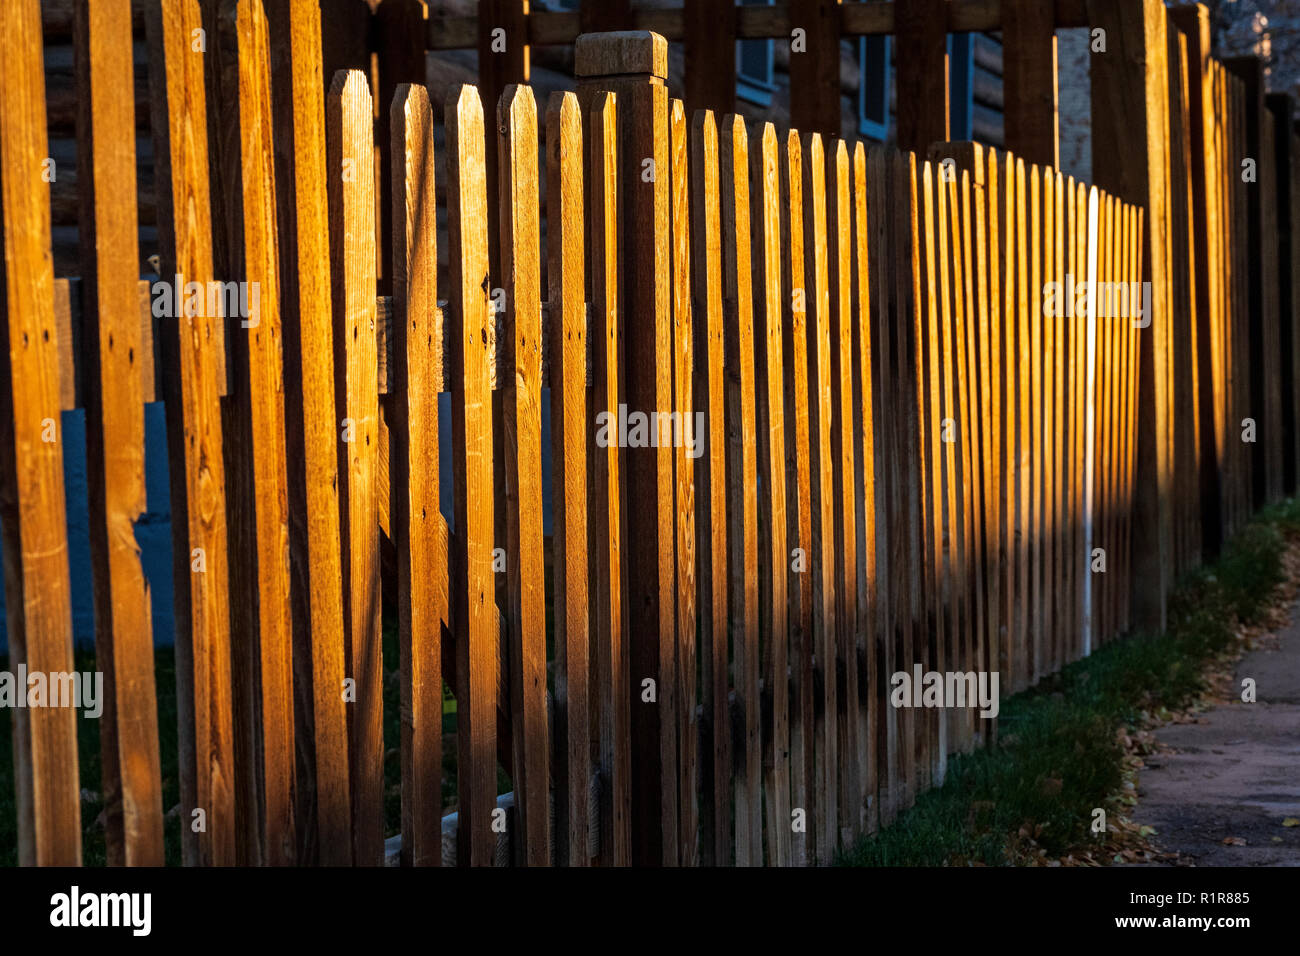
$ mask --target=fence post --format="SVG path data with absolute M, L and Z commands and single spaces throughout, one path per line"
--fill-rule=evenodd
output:
M 49 189 L 42 176 L 48 151 L 40 10 L 35 0 L 20 0 L 0 7 L 0 50 L 9 69 L 4 78 L 4 108 L 0 113 L 0 185 L 3 189 L 0 242 L 0 300 L 6 313 L 0 332 L 0 509 L 11 665 L 25 665 L 32 673 L 73 670 L 72 625 L 59 419 L 58 347 L 53 309 Z M 79 865 L 82 859 L 76 719 L 72 708 L 15 709 L 14 739 L 19 861 L 24 865 Z
M 1006 148 L 1028 162 L 1059 168 L 1059 137 L 1057 47 L 1054 6 L 1039 0 L 1003 0 L 1003 23 L 1004 107 Z
M 404 84 L 424 85 L 426 81 L 425 50 L 427 39 L 428 3 L 423 0 L 382 0 L 373 12 L 373 68 L 368 54 L 363 70 L 370 81 L 373 103 L 376 163 L 375 174 L 377 265 L 378 293 L 383 296 L 392 294 L 392 243 L 394 232 L 391 221 L 392 203 L 391 107 L 398 87 Z M 353 64 L 341 64 L 339 69 L 357 69 Z M 336 74 L 327 72 L 326 78 Z
M 688 117 L 697 110 L 710 109 L 720 116 L 734 111 L 736 100 L 736 20 L 734 16 L 719 16 L 716 5 L 708 0 L 684 0 L 683 17 L 683 43 L 685 59 L 685 100 Z
M 897 98 L 897 141 L 899 149 L 924 156 L 930 144 L 949 141 L 949 103 L 947 37 L 947 3 L 942 0 L 895 0 L 895 35 L 898 91 Z
M 1217 398 L 1214 391 L 1214 376 L 1210 353 L 1218 320 L 1210 311 L 1218 306 L 1213 264 L 1218 258 L 1211 251 L 1219 240 L 1218 214 L 1214 208 L 1210 177 L 1214 175 L 1214 111 L 1209 101 L 1211 87 L 1208 69 L 1211 47 L 1208 9 L 1203 3 L 1170 8 L 1171 16 L 1187 38 L 1188 109 L 1193 200 L 1190 227 L 1195 248 L 1196 268 L 1194 297 L 1197 319 L 1197 340 L 1207 350 L 1198 365 L 1198 386 L 1201 432 L 1197 439 L 1201 446 L 1200 469 L 1201 548 L 1204 558 L 1217 554 L 1222 542 L 1222 462 L 1217 451 L 1215 421 Z
M 1094 33 L 1091 63 L 1093 174 L 1095 185 L 1122 199 L 1145 206 L 1147 213 L 1146 240 L 1143 251 L 1143 274 L 1150 277 L 1152 291 L 1144 344 L 1140 348 L 1136 494 L 1132 505 L 1135 515 L 1132 591 L 1138 625 L 1164 630 L 1169 583 L 1171 470 L 1170 343 L 1168 236 L 1169 220 L 1167 172 L 1168 80 L 1166 12 L 1162 0 L 1088 0 L 1087 9 Z
M 580 35 L 575 44 L 575 70 L 583 100 L 594 90 L 609 90 L 617 95 L 621 124 L 619 191 L 625 232 L 622 250 L 626 404 L 630 410 L 648 413 L 672 410 L 672 360 L 669 285 L 670 263 L 667 50 L 665 38 L 648 31 Z M 630 651 L 632 863 L 638 865 L 676 862 L 676 742 L 670 719 L 662 719 L 659 704 L 648 701 L 644 681 L 654 679 L 656 701 L 673 679 L 675 650 L 675 606 L 673 448 L 626 448 L 627 486 L 627 603 Z
M 486 115 L 495 117 L 498 101 L 508 84 L 530 82 L 530 59 L 528 39 L 529 0 L 480 0 L 478 12 L 478 69 L 480 94 Z M 489 223 L 498 223 L 498 171 L 497 136 L 487 136 L 485 143 L 487 214 Z M 488 229 L 489 276 L 497 277 L 501 260 L 497 229 Z
M 1268 183 L 1267 174 L 1272 167 L 1271 158 L 1265 155 L 1263 116 L 1264 81 L 1262 60 L 1254 56 L 1228 58 L 1223 61 L 1229 72 L 1239 78 L 1244 86 L 1245 159 L 1253 161 L 1254 179 L 1245 179 L 1246 169 L 1241 171 L 1246 189 L 1247 228 L 1246 253 L 1248 268 L 1246 278 L 1248 345 L 1248 359 L 1251 372 L 1247 414 L 1257 422 L 1259 439 L 1251 451 L 1253 460 L 1251 498 L 1253 508 L 1272 498 L 1272 456 L 1269 449 L 1276 447 L 1276 423 L 1271 420 L 1269 397 L 1272 362 L 1265 349 L 1266 311 L 1270 308 L 1269 287 L 1270 269 L 1264 242 L 1269 225 L 1273 220 L 1270 198 L 1265 195 Z
M 840 137 L 842 133 L 840 85 L 840 17 L 839 0 L 793 0 L 790 4 L 790 87 L 791 125 L 806 134 L 818 132 L 826 136 Z
M 1279 285 L 1279 321 L 1281 333 L 1284 437 L 1284 494 L 1294 494 L 1300 485 L 1300 353 L 1296 318 L 1300 304 L 1295 282 L 1298 278 L 1293 269 L 1297 247 L 1295 206 L 1296 200 L 1293 170 L 1296 158 L 1292 129 L 1295 115 L 1295 103 L 1287 94 L 1268 94 L 1266 104 L 1273 121 L 1277 196 Z
M 631 28 L 631 0 L 581 0 L 579 10 L 580 30 L 582 34 L 613 31 Z

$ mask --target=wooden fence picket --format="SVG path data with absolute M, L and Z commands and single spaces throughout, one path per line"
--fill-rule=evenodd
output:
M 720 179 L 725 341 L 724 347 L 726 463 L 728 561 L 733 630 L 734 689 L 741 727 L 738 745 L 733 756 L 735 796 L 735 850 L 737 866 L 759 865 L 762 860 L 762 821 L 760 707 L 760 667 L 758 585 L 758 522 L 753 297 L 751 264 L 748 136 L 742 116 L 728 115 L 720 127 Z
M 240 381 L 241 409 L 248 417 L 244 435 L 251 468 L 256 550 L 249 565 L 258 586 L 257 616 L 258 720 L 253 723 L 260 741 L 260 806 L 264 807 L 259 825 L 262 861 L 272 865 L 287 865 L 296 859 L 293 795 L 295 783 L 295 745 L 288 481 L 283 393 L 284 389 L 283 341 L 276 220 L 276 186 L 273 159 L 268 28 L 261 0 L 242 0 L 237 11 L 241 172 L 243 259 L 250 288 L 257 287 L 257 313 L 230 325 L 232 380 Z
M 81 237 L 86 327 L 84 335 L 92 371 L 88 378 L 86 443 L 91 552 L 96 624 L 96 663 L 104 674 L 106 699 L 100 725 L 102 790 L 106 797 L 105 838 L 109 864 L 159 866 L 164 862 L 159 743 L 150 594 L 134 538 L 120 531 L 133 526 L 145 510 L 143 386 L 137 363 L 145 358 L 138 312 L 137 216 L 130 18 L 126 0 L 77 4 L 73 15 L 79 87 L 79 122 L 88 133 L 83 152 Z
M 546 133 L 548 196 L 548 277 L 551 324 L 549 341 L 552 455 L 554 482 L 553 564 L 556 673 L 555 709 L 556 843 L 559 862 L 577 866 L 588 864 L 588 799 L 590 772 L 590 738 L 588 692 L 588 634 L 586 371 L 587 324 L 584 297 L 582 128 L 577 96 L 554 94 L 548 104 Z M 605 426 L 617 436 L 617 422 Z
M 41 175 L 48 152 L 39 3 L 34 0 L 19 0 L 0 11 L 0 49 L 8 66 L 4 80 L 5 108 L 0 115 L 0 217 L 3 221 L 3 267 L 0 271 L 0 301 L 4 301 L 8 339 L 0 353 L 0 510 L 4 514 L 3 543 L 10 661 L 33 672 L 72 671 L 72 626 L 60 431 L 57 343 L 51 283 L 49 190 Z M 15 709 L 16 797 L 21 864 L 78 866 L 81 861 L 81 812 L 75 711 L 70 708 Z
M 189 296 L 195 282 L 202 291 L 213 278 L 202 60 L 190 54 L 191 34 L 201 25 L 197 0 L 165 0 L 147 11 L 151 72 L 155 85 L 153 128 L 159 184 L 168 200 L 160 203 L 160 274 L 174 277 L 173 315 L 162 322 L 169 446 L 175 600 L 177 624 L 178 718 L 180 722 L 181 832 L 186 863 L 228 865 L 235 863 L 236 833 L 230 655 L 230 607 L 224 471 L 217 357 L 208 343 L 224 341 L 222 325 L 213 318 L 203 295 Z
M 390 530 L 398 560 L 398 631 L 401 690 L 402 828 L 402 862 L 410 866 L 442 864 L 442 632 L 450 624 L 445 520 L 440 513 L 439 469 L 425 465 L 439 461 L 439 403 L 426 399 L 441 390 L 443 330 L 438 320 L 435 170 L 430 102 L 423 85 L 399 85 L 391 107 L 393 297 L 391 387 L 393 410 L 390 420 Z M 530 835 L 526 788 L 520 800 L 523 832 Z
M 346 667 L 351 684 L 343 689 L 349 712 L 349 764 L 351 771 L 353 862 L 358 865 L 383 865 L 383 787 L 381 602 L 378 503 L 378 409 L 376 303 L 373 107 L 366 78 L 360 71 L 340 71 L 333 79 L 327 99 L 328 168 L 332 169 L 330 199 L 332 286 L 335 320 L 335 363 L 337 418 L 340 422 L 339 481 L 343 554 Z
M 445 108 L 448 150 L 447 204 L 451 270 L 449 371 L 452 397 L 455 544 L 452 617 L 458 672 L 458 779 L 459 793 L 457 853 L 461 864 L 487 866 L 495 860 L 496 836 L 492 826 L 496 803 L 496 711 L 498 668 L 498 619 L 495 607 L 493 509 L 481 505 L 493 497 L 490 342 L 493 337 L 488 277 L 483 107 L 474 86 L 463 86 L 449 94 Z
M 768 489 L 767 507 L 760 511 L 761 538 L 766 542 L 765 561 L 768 603 L 760 612 L 763 643 L 769 648 L 763 678 L 772 696 L 771 732 L 764 728 L 764 752 L 768 863 L 783 866 L 792 865 L 790 705 L 790 581 L 791 559 L 788 544 L 786 386 L 784 361 L 785 309 L 783 301 L 779 150 L 775 128 L 769 122 L 762 127 L 760 148 L 752 154 L 754 219 L 761 238 L 753 244 L 754 299 L 761 305 L 764 320 L 755 333 L 756 359 L 758 474 Z

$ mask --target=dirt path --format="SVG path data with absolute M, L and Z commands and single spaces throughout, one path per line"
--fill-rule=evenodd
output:
M 1300 821 L 1300 603 L 1291 607 L 1286 627 L 1243 658 L 1235 670 L 1236 699 L 1204 712 L 1195 723 L 1168 725 L 1154 732 L 1157 739 L 1174 750 L 1150 755 L 1138 777 L 1139 800 L 1130 817 L 1136 822 L 1156 828 L 1155 844 L 1165 851 L 1181 854 L 1175 865 L 1218 866 L 1300 866 L 1300 825 L 1282 826 L 1287 817 Z M 1249 677 L 1256 681 L 1256 703 L 1240 701 L 1242 680 Z

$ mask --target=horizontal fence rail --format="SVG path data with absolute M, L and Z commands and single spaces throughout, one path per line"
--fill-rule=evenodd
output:
M 218 78 L 190 44 L 202 12 L 196 0 L 147 5 L 161 274 L 141 280 L 134 253 L 134 143 L 129 0 L 75 4 L 85 136 L 81 277 L 52 280 L 44 140 L 39 4 L 15 0 L 0 11 L 0 49 L 24 69 L 5 74 L 0 149 L 8 347 L 0 358 L 0 470 L 11 667 L 69 672 L 73 656 L 59 412 L 87 409 L 97 664 L 108 695 L 100 732 L 109 863 L 163 863 L 165 827 L 148 591 L 131 528 L 143 511 L 143 403 L 166 403 L 174 542 L 181 858 L 185 864 L 823 865 L 943 783 L 948 758 L 996 740 L 998 703 L 1142 624 L 1135 599 L 1193 568 L 1261 504 L 1295 490 L 1299 460 L 1296 261 L 1281 260 L 1280 230 L 1300 220 L 1300 171 L 1287 105 L 1265 100 L 1258 65 L 1210 59 L 1203 17 L 1161 32 L 1163 114 L 1143 116 L 1169 165 L 1134 201 L 978 142 L 936 142 L 920 155 L 697 110 L 667 95 L 667 43 L 654 33 L 588 33 L 575 42 L 576 89 L 538 104 L 529 85 L 509 84 L 495 103 L 462 85 L 436 113 L 423 84 L 399 83 L 379 106 L 363 72 L 324 74 L 316 0 L 241 0 L 221 5 Z M 82 858 L 76 726 L 69 709 L 15 710 L 20 862 L 77 864 Z M 385 735 L 385 686 L 397 684 L 397 729 Z M 389 202 L 388 244 L 376 237 L 376 195 Z M 1153 547 L 1165 565 L 1157 582 L 1142 578 Z M 973 16 L 988 4 L 952 3 L 951 16 Z

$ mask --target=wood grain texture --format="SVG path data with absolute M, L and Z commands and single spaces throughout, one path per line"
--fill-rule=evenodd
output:
M 699 732 L 697 695 L 696 600 L 697 595 L 694 460 L 705 448 L 706 435 L 697 423 L 693 391 L 694 319 L 692 310 L 688 136 L 684 104 L 675 98 L 670 104 L 670 129 L 672 236 L 674 413 L 681 417 L 675 454 L 677 602 L 677 734 L 679 753 L 679 864 L 698 865 L 698 744 Z
M 345 674 L 342 558 L 340 540 L 338 426 L 336 416 L 324 105 L 319 6 L 311 0 L 264 0 L 270 29 L 273 115 L 284 120 L 274 126 L 285 364 L 286 459 L 288 466 L 295 703 L 300 837 L 298 860 L 344 866 L 352 861 L 346 712 L 342 692 Z
M 0 512 L 2 523 L 9 657 L 35 673 L 73 670 L 71 614 L 61 444 L 42 438 L 59 434 L 57 345 L 54 320 L 48 184 L 42 180 L 42 165 L 49 152 L 45 126 L 40 7 L 34 0 L 5 5 L 0 15 L 0 48 L 10 69 L 4 81 L 4 109 L 0 117 L 0 217 L 3 221 L 4 264 L 0 272 L 0 297 L 6 312 L 7 344 L 0 354 Z M 17 709 L 14 730 L 19 862 L 25 865 L 79 865 L 81 861 L 80 798 L 75 711 L 71 708 Z
M 623 453 L 617 442 L 592 456 L 594 501 L 590 539 L 594 554 L 596 609 L 594 613 L 596 644 L 594 653 L 600 701 L 599 718 L 601 862 L 606 865 L 626 865 L 630 860 L 630 695 L 628 621 L 624 593 L 626 558 L 623 544 L 626 522 L 623 482 Z M 617 190 L 619 168 L 616 97 L 613 93 L 599 92 L 588 109 L 589 188 L 591 235 L 591 296 L 599 321 L 592 333 L 600 332 L 600 344 L 593 343 L 594 407 L 615 414 L 623 398 L 623 319 L 620 313 L 620 270 Z
M 552 315 L 550 347 L 550 378 L 553 485 L 554 611 L 557 670 L 555 703 L 557 832 L 564 835 L 557 846 L 559 862 L 582 866 L 589 863 L 587 797 L 590 773 L 588 662 L 589 653 L 587 544 L 586 319 L 584 296 L 582 128 L 577 96 L 554 94 L 548 106 L 546 131 L 548 199 L 548 277 Z
M 742 116 L 731 115 L 724 118 L 720 132 L 721 219 L 725 329 L 726 486 L 727 492 L 728 559 L 733 631 L 735 697 L 740 714 L 740 735 L 734 759 L 736 865 L 751 866 L 762 863 L 761 755 L 759 687 L 758 526 L 753 297 L 751 264 L 748 137 Z
M 441 865 L 442 767 L 442 646 L 444 629 L 449 626 L 449 598 L 445 543 L 439 541 L 439 470 L 426 465 L 439 460 L 439 402 L 430 399 L 440 389 L 442 338 L 437 322 L 437 249 L 435 169 L 431 107 L 423 85 L 401 85 L 391 107 L 393 202 L 393 413 L 390 419 L 390 531 L 397 557 L 399 667 L 401 675 L 402 863 L 414 865 Z M 526 834 L 528 789 L 521 785 L 520 801 Z
M 854 389 L 861 425 L 858 465 L 862 472 L 858 492 L 860 503 L 859 571 L 858 592 L 859 625 L 855 645 L 853 665 L 857 673 L 857 706 L 858 714 L 857 757 L 861 787 L 857 824 L 859 833 L 871 833 L 877 829 L 879 808 L 876 727 L 879 717 L 878 695 L 883 678 L 876 661 L 876 642 L 881 631 L 877 574 L 881 565 L 878 493 L 880 489 L 876 436 L 876 378 L 873 332 L 872 297 L 880 282 L 871 278 L 881 252 L 879 245 L 872 251 L 872 223 L 868 217 L 869 206 L 878 201 L 868 184 L 868 164 L 865 146 L 859 141 L 853 151 L 853 188 L 856 313 L 853 320 Z
M 754 243 L 752 265 L 755 302 L 761 306 L 763 318 L 755 334 L 758 471 L 768 490 L 766 506 L 760 509 L 760 538 L 765 541 L 764 578 L 770 582 L 760 616 L 762 642 L 767 648 L 763 679 L 772 699 L 770 730 L 764 721 L 764 782 L 768 833 L 766 862 L 776 866 L 792 865 L 790 711 L 790 624 L 788 526 L 784 352 L 784 306 L 782 294 L 782 251 L 779 149 L 775 129 L 770 123 L 763 126 L 758 149 L 751 154 L 753 215 L 759 240 Z
M 496 841 L 491 818 L 496 805 L 496 717 L 498 620 L 494 605 L 493 546 L 493 481 L 491 403 L 487 356 L 490 324 L 483 112 L 476 88 L 463 86 L 449 94 L 446 106 L 448 157 L 447 193 L 451 272 L 452 341 L 451 369 L 455 494 L 454 517 L 458 538 L 457 573 L 453 586 L 453 620 L 460 681 L 458 712 L 459 857 L 462 864 L 492 865 Z
M 164 863 L 160 765 L 149 586 L 141 566 L 133 525 L 146 510 L 144 471 L 144 415 L 140 366 L 145 356 L 139 319 L 135 133 L 129 5 L 123 0 L 105 4 L 78 3 L 74 16 L 74 39 L 81 128 L 81 261 L 86 324 L 83 334 L 88 353 L 86 443 L 91 552 L 96 627 L 96 659 L 107 686 L 100 726 L 102 791 L 105 805 L 105 836 L 110 864 L 156 866 Z
M 696 111 L 692 125 L 692 158 L 693 278 L 695 305 L 695 379 L 693 391 L 705 414 L 706 451 L 696 464 L 696 527 L 698 532 L 700 652 L 702 667 L 701 693 L 704 719 L 701 776 L 701 862 L 707 865 L 728 865 L 731 861 L 731 745 L 728 666 L 728 530 L 726 518 L 726 434 L 721 209 L 718 131 L 712 111 Z
M 246 435 L 250 437 L 255 547 L 254 567 L 259 589 L 257 608 L 257 660 L 260 683 L 257 714 L 260 733 L 260 809 L 261 858 L 270 865 L 290 865 L 296 856 L 296 824 L 293 804 L 295 739 L 288 497 L 284 408 L 283 332 L 281 320 L 268 28 L 260 0 L 242 0 L 236 10 L 238 54 L 242 216 L 242 257 L 248 282 L 258 284 L 258 312 L 231 328 L 231 378 L 238 378 L 246 399 L 238 403 L 248 412 Z
M 822 707 L 815 730 L 818 770 L 816 794 L 817 861 L 829 862 L 838 842 L 838 764 L 837 689 L 835 677 L 838 625 L 835 536 L 833 404 L 835 384 L 831 362 L 832 324 L 829 274 L 826 175 L 826 161 L 823 138 L 814 132 L 805 143 L 803 157 L 805 234 L 810 255 L 805 296 L 813 312 L 807 330 L 809 359 L 809 414 L 816 416 L 815 436 L 810 434 L 810 471 L 813 476 L 811 501 L 813 519 L 809 569 L 814 576 L 813 617 L 814 666 L 822 681 Z
M 838 503 L 835 529 L 838 633 L 835 683 L 843 688 L 843 698 L 839 700 L 837 738 L 841 755 L 838 804 L 842 809 L 838 838 L 843 845 L 850 845 L 856 836 L 861 799 L 861 776 L 857 761 L 858 715 L 856 706 L 858 687 L 856 663 L 860 609 L 858 598 L 858 551 L 857 542 L 858 500 L 856 462 L 859 402 L 854 389 L 854 320 L 853 316 L 854 258 L 852 218 L 852 169 L 846 144 L 840 139 L 828 159 L 828 236 L 834 237 L 829 287 L 832 321 L 834 474 L 834 493 Z
M 541 431 L 542 342 L 538 183 L 539 179 L 537 110 L 531 87 L 507 86 L 497 107 L 502 271 L 505 293 L 505 348 L 511 351 L 512 378 L 505 383 L 504 412 L 507 488 L 507 568 L 510 597 L 510 676 L 514 750 L 513 781 L 519 827 L 514 837 L 524 863 L 536 866 L 549 865 L 551 846 L 547 709 L 547 667 Z M 551 378 L 552 396 L 567 388 L 571 374 L 569 349 L 550 352 L 559 362 L 560 376 Z M 566 484 L 562 514 L 567 518 L 569 490 Z
M 360 71 L 341 71 L 332 79 L 326 109 L 328 154 L 332 296 L 335 321 L 335 393 L 342 438 L 339 444 L 340 502 L 343 554 L 346 673 L 354 693 L 347 695 L 354 865 L 383 865 L 383 813 L 382 668 L 377 465 L 379 419 L 377 373 L 373 108 L 366 78 Z
M 178 719 L 181 725 L 181 823 L 183 855 L 186 863 L 234 864 L 236 836 L 230 658 L 230 604 L 219 381 L 212 341 L 223 336 L 222 326 L 195 297 L 177 310 L 176 320 L 162 323 L 169 456 L 175 465 L 170 472 L 177 641 Z M 162 274 L 180 277 L 176 282 L 205 284 L 213 278 L 208 186 L 207 137 L 202 61 L 191 50 L 191 35 L 201 25 L 197 0 L 167 0 L 148 12 L 155 155 L 160 193 L 169 200 L 160 203 L 159 242 Z M 193 810 L 204 810 L 206 829 L 195 834 Z

